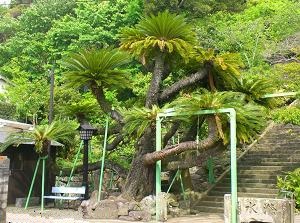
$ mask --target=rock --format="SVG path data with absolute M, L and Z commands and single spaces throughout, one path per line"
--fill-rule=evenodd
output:
M 134 217 L 128 216 L 119 216 L 119 220 L 128 221 L 135 221 Z
M 129 209 L 129 202 L 124 203 L 122 202 L 117 202 L 118 210 L 118 215 L 120 216 L 124 215 L 122 216 L 128 215 Z
M 88 215 L 90 219 L 117 219 L 118 217 L 118 206 L 116 202 L 111 200 L 102 200 L 89 209 Z
M 179 217 L 183 216 L 191 214 L 190 213 L 190 211 L 184 210 L 178 207 L 170 207 L 169 210 L 170 215 L 173 217 Z
M 99 202 L 97 201 L 98 193 L 97 191 L 93 191 L 93 192 L 90 199 L 82 202 L 80 206 L 79 211 L 81 211 L 83 215 L 83 218 L 92 219 L 117 219 L 118 217 L 118 206 L 115 200 L 102 200 Z
M 180 215 L 180 208 L 178 207 L 170 207 L 169 210 L 170 215 L 173 217 L 179 217 Z
M 129 208 L 128 206 L 129 211 L 133 211 L 142 210 L 141 207 L 140 203 L 139 203 L 135 201 L 131 201 L 130 203 L 129 201 Z
M 179 206 L 179 204 L 175 195 L 171 193 L 163 193 L 163 196 L 166 198 L 168 206 L 177 207 Z
M 152 215 L 155 215 L 156 212 L 155 207 L 155 196 L 151 195 L 148 196 L 143 198 L 140 202 L 141 209 L 148 212 Z
M 287 199 L 280 199 L 248 197 L 238 197 L 238 217 L 240 220 L 240 222 L 260 222 L 285 223 L 289 223 L 294 222 L 294 201 Z M 224 213 L 225 223 L 231 222 L 231 194 L 224 194 Z
M 129 213 L 129 217 L 131 217 L 135 220 L 133 221 L 142 221 L 146 222 L 151 221 L 151 214 L 147 211 L 130 211 Z
M 185 200 L 179 201 L 179 206 L 181 209 L 185 209 L 186 210 L 190 209 L 190 200 L 186 199 L 188 200 Z

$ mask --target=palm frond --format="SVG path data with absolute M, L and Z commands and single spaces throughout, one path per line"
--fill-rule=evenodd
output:
M 274 99 L 270 98 L 263 98 L 264 95 L 271 93 L 275 91 L 275 87 L 272 81 L 271 80 L 259 77 L 252 77 L 242 76 L 238 81 L 233 89 L 233 90 L 244 93 L 246 101 L 250 102 L 254 102 L 271 107 L 275 106 L 278 102 Z
M 214 110 L 224 108 L 235 108 L 237 115 L 237 135 L 238 139 L 242 142 L 247 142 L 251 141 L 254 136 L 259 132 L 264 125 L 266 116 L 263 107 L 257 105 L 252 103 L 245 103 L 244 96 L 243 94 L 236 92 L 210 92 L 204 89 L 203 91 L 184 96 L 174 101 L 173 104 L 178 112 L 179 113 L 184 112 L 191 115 L 198 111 L 203 110 L 210 109 Z M 228 128 L 228 119 L 226 115 L 218 115 L 219 118 L 222 119 L 224 133 Z M 228 139 L 228 133 L 226 138 L 225 136 L 223 141 L 226 143 Z
M 79 87 L 83 85 L 89 85 L 92 81 L 103 87 L 110 87 L 123 88 L 128 85 L 128 73 L 124 70 L 120 69 L 120 67 L 129 62 L 129 56 L 125 53 L 116 49 L 108 48 L 98 50 L 94 49 L 90 50 L 84 50 L 77 53 L 71 53 L 68 57 L 63 60 L 62 65 L 68 70 L 64 74 L 70 85 L 74 87 Z
M 175 52 L 177 53 L 185 59 L 188 59 L 189 55 L 193 50 L 193 45 L 195 42 L 195 32 L 193 32 L 192 27 L 186 23 L 184 16 L 172 14 L 168 12 L 159 12 L 157 16 L 151 15 L 143 18 L 135 27 L 131 28 L 124 28 L 121 32 L 120 36 L 121 44 L 121 48 L 130 52 L 139 57 L 142 57 L 146 55 L 150 52 L 158 50 L 162 52 L 172 53 Z
M 31 131 L 16 133 L 11 134 L 6 140 L 0 147 L 0 151 L 4 150 L 11 145 L 18 145 L 24 143 L 32 142 L 35 144 L 35 148 L 36 152 L 41 153 L 45 152 L 47 148 L 43 148 L 43 147 L 47 141 L 57 141 L 65 143 L 71 143 L 74 139 L 76 132 L 77 125 L 69 121 L 60 121 L 56 120 L 49 125 L 38 125 Z
M 158 106 L 155 105 L 150 109 L 144 107 L 142 108 L 134 107 L 129 110 L 125 110 L 121 113 L 123 113 L 125 117 L 125 123 L 126 123 L 123 129 L 125 130 L 127 134 L 131 135 L 136 132 L 137 137 L 141 137 L 145 130 L 152 125 L 154 126 L 155 124 L 157 114 L 162 111 Z

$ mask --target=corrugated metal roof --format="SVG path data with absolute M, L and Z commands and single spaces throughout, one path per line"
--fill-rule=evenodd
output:
M 30 124 L 23 123 L 15 121 L 13 121 L 2 119 L 0 117 L 0 143 L 3 143 L 10 134 L 13 133 L 25 131 L 30 131 L 34 129 L 34 126 Z M 51 141 L 51 145 L 54 146 L 62 146 L 64 145 L 60 143 L 55 141 Z M 22 144 L 29 144 L 33 145 L 35 143 L 33 142 L 27 142 Z

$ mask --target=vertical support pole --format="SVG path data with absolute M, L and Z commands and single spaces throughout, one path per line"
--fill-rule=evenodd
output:
M 232 109 L 229 116 L 230 118 L 230 136 L 231 164 L 231 223 L 237 223 L 237 204 L 238 200 L 237 195 L 237 167 L 236 148 L 236 113 L 234 109 Z
M 42 186 L 41 191 L 41 211 L 45 210 L 44 209 L 44 195 L 45 179 L 45 163 L 46 157 L 43 157 L 42 160 L 42 184 L 41 188 Z
M 34 173 L 31 184 L 28 195 L 26 200 L 25 209 L 29 208 L 28 207 L 29 202 L 32 192 L 35 181 L 35 180 L 37 173 L 37 172 L 41 158 L 39 156 L 39 159 L 37 161 Z
M 83 163 L 83 181 L 82 185 L 86 187 L 85 188 L 84 200 L 88 200 L 89 196 L 89 192 L 88 177 L 88 140 L 84 140 L 84 146 Z
M 160 206 L 160 202 L 158 202 L 160 194 L 161 194 L 161 162 L 160 160 L 156 162 L 156 221 L 159 221 L 160 217 L 161 208 Z M 157 116 L 156 121 L 156 151 L 160 151 L 161 149 L 161 120 L 159 116 Z
M 78 150 L 73 164 L 72 169 L 67 182 L 66 186 L 69 186 L 71 179 L 72 179 L 76 164 L 77 164 L 77 162 L 81 149 L 83 145 L 83 141 L 81 141 L 80 145 Z
M 108 120 L 109 122 L 108 116 L 106 120 L 105 133 L 103 146 L 102 157 L 101 169 L 99 182 L 98 197 L 97 199 L 98 201 L 99 202 L 101 198 L 101 193 L 103 181 L 104 166 L 105 158 L 106 148 L 107 144 L 108 128 Z

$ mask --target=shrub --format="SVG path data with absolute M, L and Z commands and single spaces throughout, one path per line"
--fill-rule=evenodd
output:
M 271 117 L 275 122 L 280 123 L 285 123 L 285 124 L 289 123 L 297 125 L 300 125 L 300 108 L 298 107 L 287 107 L 289 108 L 284 108 L 278 109 L 274 111 L 271 112 Z
M 300 209 L 300 168 L 298 168 L 293 171 L 289 172 L 287 172 L 287 174 L 284 178 L 280 177 L 277 177 L 277 186 L 280 190 L 280 194 L 281 196 L 283 195 L 287 197 L 292 197 L 293 195 L 296 203 L 296 208 L 299 209 Z

